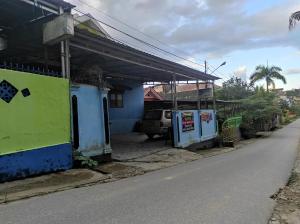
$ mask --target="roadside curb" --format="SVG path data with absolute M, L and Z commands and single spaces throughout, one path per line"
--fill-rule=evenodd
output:
M 296 158 L 293 169 L 292 168 L 291 174 L 285 186 L 279 189 L 278 192 L 270 197 L 275 200 L 276 204 L 275 204 L 273 212 L 269 220 L 268 224 L 296 224 L 300 223 L 300 166 L 300 140 L 299 138 L 298 146 L 298 150 Z
M 63 172 L 55 173 L 38 177 L 31 178 L 0 184 L 0 204 L 4 204 L 16 201 L 63 191 L 77 188 L 93 186 L 97 184 L 108 183 L 131 177 L 142 175 L 151 172 L 166 168 L 173 167 L 177 165 L 223 154 L 238 150 L 262 138 L 246 140 L 239 142 L 235 147 L 212 148 L 203 150 L 193 151 L 194 152 L 184 149 L 179 149 L 171 148 L 158 151 L 144 156 L 129 160 L 104 164 L 101 165 L 97 168 L 92 170 L 86 169 L 74 169 Z M 37 179 L 41 182 L 45 182 L 47 178 L 58 178 L 62 175 L 66 175 L 73 173 L 72 175 L 80 174 L 80 172 L 87 172 L 95 176 L 91 178 L 80 180 L 70 184 L 62 184 L 53 186 L 49 185 L 50 186 L 37 187 L 30 189 L 10 193 L 6 193 L 6 191 L 12 191 L 11 188 L 16 186 L 21 188 L 20 185 L 26 188 L 26 184 L 30 185 Z M 7 185 L 5 189 L 5 185 Z

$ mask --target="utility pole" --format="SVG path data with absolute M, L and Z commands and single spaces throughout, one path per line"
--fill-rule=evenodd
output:
M 213 108 L 216 112 L 216 104 L 215 93 L 215 89 L 214 80 L 212 80 L 212 92 L 213 104 Z M 222 66 L 226 65 L 226 61 L 223 62 L 223 63 L 219 65 L 216 69 L 211 72 L 211 75 Z M 205 60 L 205 72 L 207 69 L 207 63 Z
M 212 94 L 213 106 L 213 110 L 217 111 L 216 110 L 216 103 L 215 94 L 215 90 L 214 81 L 212 81 Z M 207 62 L 205 59 L 205 74 L 207 74 Z

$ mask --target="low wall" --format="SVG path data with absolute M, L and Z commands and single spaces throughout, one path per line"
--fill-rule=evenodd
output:
M 174 147 L 184 148 L 189 146 L 193 144 L 213 139 L 217 136 L 217 123 L 215 114 L 213 110 L 184 110 L 180 111 L 173 111 L 172 121 L 174 140 Z
M 42 173 L 71 168 L 72 164 L 72 148 L 70 142 L 70 117 L 69 94 L 69 81 L 64 79 L 38 75 L 15 71 L 0 69 L 0 170 L 0 181 L 4 181 L 8 180 Z

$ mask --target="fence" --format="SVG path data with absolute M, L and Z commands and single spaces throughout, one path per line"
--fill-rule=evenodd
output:
M 190 146 L 191 144 L 198 143 L 216 138 L 218 130 L 217 129 L 217 122 L 215 112 L 212 110 L 182 110 L 178 111 L 173 111 L 172 122 L 174 138 L 174 147 L 184 148 Z
M 34 74 L 57 77 L 62 77 L 61 72 L 53 69 L 48 69 L 43 66 L 26 65 L 18 63 L 12 62 L 3 61 L 1 62 L 0 60 L 0 69 L 5 69 L 17 71 L 26 72 Z
M 236 116 L 238 117 L 232 117 L 227 119 L 222 125 L 222 138 L 224 143 L 230 143 L 238 141 L 240 138 L 240 133 L 239 128 L 241 124 L 242 120 L 242 117 L 240 116 Z

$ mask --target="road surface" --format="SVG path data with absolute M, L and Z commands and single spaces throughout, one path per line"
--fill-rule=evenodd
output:
M 259 140 L 236 151 L 184 164 L 112 183 L 102 184 L 89 187 L 66 191 L 3 205 L 0 205 L 0 224 L 7 224 L 130 224 L 188 224 L 201 223 L 212 224 L 216 223 L 225 224 L 266 224 L 275 203 L 269 197 L 285 184 L 288 179 L 296 155 L 300 131 L 300 119 L 286 127 L 276 132 L 269 138 Z

